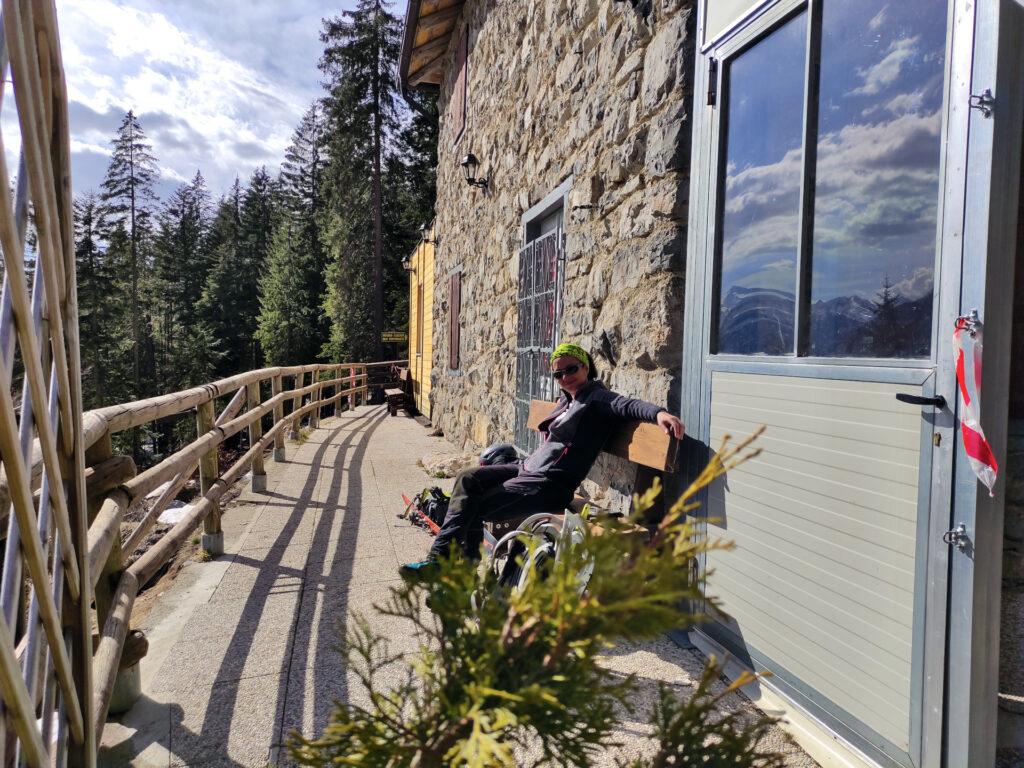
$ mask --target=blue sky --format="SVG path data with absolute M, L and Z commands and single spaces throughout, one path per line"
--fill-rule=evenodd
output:
M 317 63 L 321 50 L 319 39 L 322 16 L 339 14 L 351 1 L 328 3 L 305 0 L 239 0 L 160 2 L 153 0 L 58 0 L 57 5 L 68 88 L 72 143 L 73 185 L 76 194 L 99 186 L 107 165 L 110 141 L 128 108 L 137 112 L 161 169 L 161 197 L 201 169 L 214 196 L 222 194 L 239 174 L 243 182 L 256 167 L 265 164 L 275 172 L 301 114 L 321 92 Z M 4 120 L 8 127 L 13 117 L 5 108 Z M 4 137 L 16 136 L 9 126 Z M 18 150 L 8 142 L 8 153 Z

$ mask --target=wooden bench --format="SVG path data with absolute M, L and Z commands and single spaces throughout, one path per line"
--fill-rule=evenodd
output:
M 396 417 L 399 406 L 404 406 L 405 402 L 405 394 L 403 390 L 398 388 L 386 388 L 384 392 L 389 414 Z
M 614 430 L 603 448 L 603 452 L 629 461 L 638 466 L 637 485 L 642 489 L 648 487 L 652 478 L 656 473 L 676 471 L 679 441 L 665 433 L 658 425 L 641 422 L 629 422 Z M 527 424 L 530 429 L 536 430 L 540 424 L 553 410 L 555 403 L 541 400 L 532 400 Z M 492 534 L 497 538 L 514 529 L 526 516 L 517 517 L 489 524 Z M 578 513 L 588 501 L 577 495 L 569 507 Z

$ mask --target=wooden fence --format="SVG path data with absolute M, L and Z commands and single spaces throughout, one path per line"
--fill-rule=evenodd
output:
M 2 0 L 0 27 L 0 104 L 17 114 L 17 140 L 5 143 L 21 149 L 13 194 L 4 141 L 0 141 L 0 247 L 3 270 L 0 323 L 0 525 L 6 526 L 0 594 L 0 766 L 93 766 L 136 595 L 202 524 L 205 544 L 215 550 L 222 541 L 218 501 L 229 486 L 251 467 L 256 485 L 264 475 L 264 450 L 273 445 L 275 459 L 284 460 L 284 430 L 296 431 L 304 417 L 315 427 L 324 408 L 367 395 L 367 366 L 356 364 L 260 369 L 185 391 L 83 414 L 70 173 L 70 145 L 66 88 L 54 0 Z M 131 457 L 113 455 L 113 435 L 167 417 L 195 411 L 197 439 L 139 474 Z M 128 560 L 198 465 L 201 496 L 186 516 L 127 568 Z M 248 431 L 250 449 L 228 469 L 217 467 L 217 445 L 244 429 Z M 123 542 L 119 533 L 127 509 L 167 482 L 150 511 Z M 33 247 L 25 249 L 31 214 Z M 231 397 L 218 416 L 214 402 Z M 272 427 L 262 432 L 263 418 L 272 416 Z
M 51 543 L 59 554 L 60 529 L 50 536 L 41 533 L 60 502 L 54 502 L 43 437 L 28 441 L 18 475 L 8 473 L 6 442 L 3 449 L 5 475 L 0 476 L 0 506 L 6 509 L 13 503 L 16 514 L 10 517 L 7 546 L 12 558 L 4 562 L 4 585 L 28 554 L 17 555 L 17 544 L 39 547 L 40 581 L 30 569 L 31 600 L 18 604 L 19 589 L 4 590 L 5 611 L 10 607 L 0 640 L 9 663 L 4 665 L 3 702 L 16 739 L 8 740 L 29 765 L 58 764 L 76 754 L 81 765 L 93 764 L 130 627 L 132 608 L 140 589 L 158 573 L 202 525 L 204 548 L 216 555 L 223 551 L 219 498 L 251 468 L 254 489 L 265 488 L 264 454 L 271 450 L 274 461 L 286 461 L 285 432 L 297 437 L 304 420 L 315 429 L 327 408 L 353 407 L 366 399 L 368 370 L 385 363 L 273 367 L 252 371 L 183 391 L 84 413 L 77 444 L 83 449 L 83 480 L 87 528 L 78 548 L 72 550 L 74 571 L 57 555 L 48 566 Z M 91 632 L 87 649 L 93 660 L 85 684 L 69 678 L 67 690 L 62 686 L 56 653 L 38 673 L 38 653 L 53 640 L 37 637 L 49 619 L 41 618 L 33 586 L 45 579 L 52 595 L 68 589 L 65 601 L 54 599 L 53 618 L 59 626 L 73 618 L 100 629 L 94 648 Z M 112 435 L 183 414 L 195 415 L 196 439 L 139 474 L 131 456 L 114 455 Z M 129 566 L 125 566 L 198 467 L 201 488 L 187 515 L 167 531 Z M 218 445 L 244 430 L 248 433 L 248 450 L 228 468 L 218 466 Z M 126 512 L 158 490 L 157 498 L 127 536 L 120 535 Z M 57 737 L 49 743 L 41 736 L 55 723 Z M 33 492 L 39 512 L 34 523 L 23 514 L 33 511 Z M 219 414 L 215 414 L 215 403 L 229 398 Z M 34 531 L 36 536 L 18 536 L 23 529 Z M 264 433 L 263 424 L 268 417 L 273 423 Z M 72 573 L 79 575 L 71 592 Z

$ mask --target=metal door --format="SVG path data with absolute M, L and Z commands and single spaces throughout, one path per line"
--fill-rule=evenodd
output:
M 762 455 L 706 494 L 707 532 L 737 542 L 736 551 L 711 555 L 708 593 L 721 599 L 727 616 L 702 628 L 706 635 L 751 665 L 774 673 L 769 684 L 873 761 L 883 765 L 939 765 L 943 715 L 948 549 L 940 539 L 949 525 L 953 454 L 953 374 L 948 335 L 959 308 L 965 148 L 962 110 L 952 107 L 961 60 L 956 57 L 967 6 L 945 0 L 738 3 L 733 22 L 717 13 L 698 54 L 684 366 L 684 416 L 690 434 L 712 451 L 724 434 L 742 434 L 767 423 Z

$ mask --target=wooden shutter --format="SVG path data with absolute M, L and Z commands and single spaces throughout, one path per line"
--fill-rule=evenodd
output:
M 461 271 L 451 274 L 449 290 L 450 302 L 449 313 L 449 369 L 459 369 L 460 359 L 459 353 L 460 339 L 461 280 Z
M 467 105 L 467 67 L 468 45 L 468 26 L 464 26 L 461 32 L 456 54 L 456 70 L 457 74 L 452 96 L 453 141 L 458 141 L 465 128 Z

